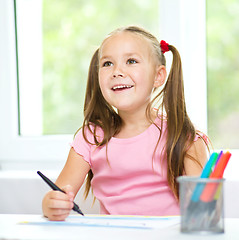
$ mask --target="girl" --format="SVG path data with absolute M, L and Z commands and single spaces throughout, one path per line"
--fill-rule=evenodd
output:
M 207 144 L 203 135 L 196 131 L 187 114 L 185 104 L 182 71 L 180 56 L 176 48 L 163 41 L 159 43 L 155 37 L 143 29 L 133 26 L 118 29 L 110 34 L 93 55 L 89 70 L 84 109 L 84 120 L 82 128 L 76 134 L 66 163 L 56 182 L 58 186 L 65 190 L 66 194 L 56 191 L 51 191 L 46 194 L 43 200 L 43 213 L 51 220 L 64 220 L 69 214 L 73 206 L 73 199 L 83 183 L 87 174 L 86 197 L 91 186 L 95 197 L 99 200 L 102 214 L 168 215 L 179 215 L 179 206 L 178 201 L 179 193 L 176 178 L 181 175 L 200 175 L 203 166 L 207 158 Z M 164 52 L 171 51 L 173 55 L 173 60 L 170 73 L 166 82 L 166 72 Z M 152 99 L 152 95 L 160 86 L 162 90 Z M 160 106 L 157 110 L 152 106 L 160 100 Z

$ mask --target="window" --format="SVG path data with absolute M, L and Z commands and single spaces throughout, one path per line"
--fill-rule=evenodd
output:
M 1 83 L 5 87 L 0 89 L 1 102 L 0 109 L 5 113 L 1 123 L 0 148 L 1 146 L 0 157 L 2 168 L 13 167 L 30 168 L 41 165 L 47 168 L 54 166 L 62 165 L 66 159 L 69 148 L 68 143 L 72 141 L 73 133 L 82 125 L 82 118 L 85 82 L 91 56 L 98 45 L 108 32 L 121 25 L 138 24 L 143 26 L 157 35 L 159 30 L 158 17 L 158 0 L 144 1 L 127 0 L 118 2 L 113 2 L 108 0 L 82 1 L 77 0 L 65 1 L 27 0 L 20 0 L 10 1 L 4 0 L 0 2 L 1 30 L 1 71 Z
M 239 2 L 236 0 L 226 1 L 228 0 L 221 0 L 217 1 L 213 0 L 207 0 L 207 69 L 208 91 L 207 95 L 208 99 L 208 131 L 216 148 L 222 148 L 239 149 L 239 140 L 238 142 L 239 130 L 238 126 L 239 118 L 239 107 L 238 103 L 239 83 L 238 79 L 239 73 L 239 60 L 238 53 L 239 29 L 238 27 L 239 17 L 238 13 L 239 9 Z
M 158 0 L 147 1 L 125 0 L 121 1 L 101 0 L 86 1 L 82 0 L 61 1 L 53 0 L 49 1 L 45 0 L 16 0 L 16 10 L 18 46 L 19 85 L 20 101 L 20 135 L 25 136 L 61 134 L 73 134 L 81 125 L 83 118 L 83 107 L 87 75 L 90 59 L 99 44 L 110 31 L 118 27 L 136 23 L 137 24 L 143 26 L 158 35 L 159 29 L 158 19 L 159 17 Z
M 226 137 L 227 132 L 232 131 L 236 133 L 237 127 L 227 128 L 233 126 L 229 119 L 237 120 L 238 112 L 236 94 L 238 87 L 235 76 L 239 75 L 236 69 L 237 59 L 236 52 L 232 45 L 237 42 L 228 31 L 235 33 L 238 29 L 236 24 L 238 4 L 236 0 L 231 0 L 228 4 L 234 4 L 232 8 L 226 8 L 226 0 L 221 0 L 213 5 L 216 1 L 186 0 L 126 0 L 122 1 L 96 0 L 90 1 L 78 0 L 64 1 L 50 0 L 17 0 L 13 1 L 4 0 L 0 2 L 0 107 L 1 114 L 0 125 L 0 163 L 2 168 L 34 168 L 39 165 L 48 168 L 61 168 L 65 161 L 74 132 L 81 126 L 83 110 L 84 93 L 89 62 L 94 51 L 108 32 L 119 26 L 131 24 L 141 25 L 159 37 L 176 46 L 180 52 L 182 58 L 185 84 L 185 94 L 189 115 L 198 128 L 208 133 L 217 148 L 238 148 L 238 145 L 227 144 L 230 139 Z M 225 19 L 231 22 L 223 28 L 226 21 L 217 25 L 222 14 L 228 14 Z M 167 62 L 171 63 L 170 54 L 166 54 Z M 219 79 L 230 68 L 225 78 Z M 219 130 L 226 124 L 226 131 Z M 227 89 L 227 94 L 219 89 Z M 217 29 L 212 28 L 215 22 Z M 218 47 L 223 51 L 215 51 Z M 224 13 L 221 9 L 227 9 Z M 236 143 L 235 137 L 232 142 Z M 207 16 L 205 11 L 207 6 Z M 207 23 L 207 32 L 205 28 Z

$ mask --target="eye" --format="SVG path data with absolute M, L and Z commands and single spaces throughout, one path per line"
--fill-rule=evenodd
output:
M 128 59 L 127 62 L 127 64 L 136 64 L 138 62 L 134 59 Z
M 107 62 L 104 62 L 102 66 L 104 67 L 108 67 L 113 65 L 113 63 L 109 61 L 105 61 Z

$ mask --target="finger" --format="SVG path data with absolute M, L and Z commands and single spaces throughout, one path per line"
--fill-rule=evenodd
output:
M 51 221 L 64 221 L 68 216 L 69 215 L 65 215 L 61 216 L 53 216 L 50 218 L 48 219 Z
M 70 212 L 67 212 L 67 213 L 59 215 L 54 215 L 52 214 L 48 216 L 48 219 L 51 221 L 63 221 L 68 217 Z
M 74 205 L 72 201 L 67 200 L 63 200 L 49 199 L 48 203 L 48 207 L 52 209 L 66 209 L 70 210 L 72 209 Z
M 66 216 L 69 215 L 71 210 L 65 209 L 54 209 L 53 211 L 52 209 L 51 215 L 54 216 L 60 216 L 58 217 L 62 216 Z
M 68 194 L 58 191 L 51 191 L 49 194 L 49 199 L 63 200 L 66 201 L 72 201 L 72 196 L 71 196 Z

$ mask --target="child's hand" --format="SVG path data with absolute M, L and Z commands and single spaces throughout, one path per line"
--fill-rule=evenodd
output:
M 42 203 L 42 207 L 44 216 L 48 217 L 50 221 L 62 221 L 66 219 L 73 207 L 73 204 L 74 194 L 72 190 L 73 188 L 69 185 L 66 186 L 61 188 L 67 193 L 63 193 L 59 191 L 53 191 L 53 190 L 48 192 L 43 199 Z

